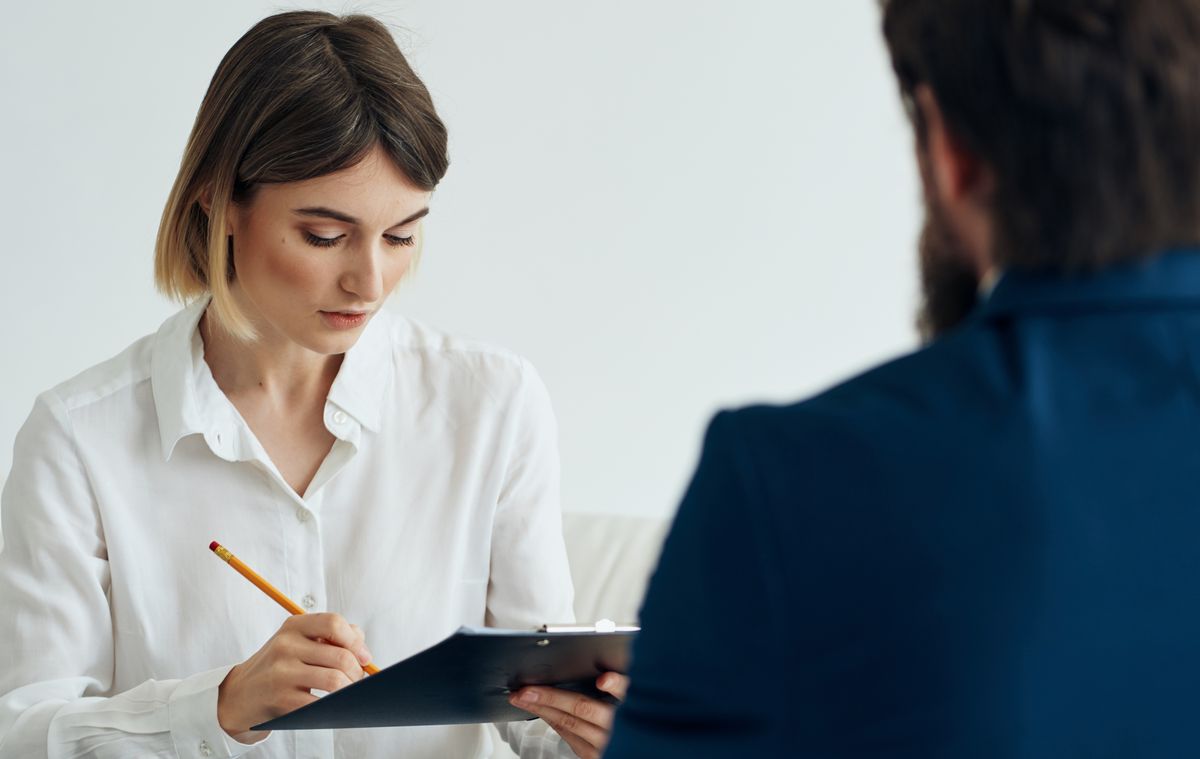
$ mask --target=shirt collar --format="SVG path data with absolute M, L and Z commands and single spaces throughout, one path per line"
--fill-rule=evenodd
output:
M 1019 313 L 1035 313 L 1108 310 L 1176 304 L 1188 304 L 1200 307 L 1200 248 L 1177 248 L 1164 251 L 1144 260 L 1114 265 L 1092 274 L 1069 276 L 1057 274 L 1005 271 L 977 312 L 978 318 L 988 319 Z
M 1003 270 L 993 267 L 988 270 L 980 280 L 978 287 L 978 297 L 982 300 L 987 299 L 992 293 L 1003 275 Z
M 164 459 L 169 459 L 180 439 L 191 434 L 202 434 L 217 454 L 232 460 L 242 457 L 248 444 L 237 431 L 241 428 L 235 408 L 219 390 L 203 357 L 203 342 L 197 327 L 210 299 L 206 297 L 193 302 L 163 323 L 153 339 L 150 376 Z M 359 425 L 376 432 L 380 429 L 385 395 L 392 383 L 393 369 L 391 345 L 392 316 L 382 308 L 370 320 L 359 339 L 347 353 L 327 397 L 328 403 L 335 405 Z M 335 422 L 332 426 L 335 435 L 357 441 L 357 430 Z M 325 415 L 333 418 L 336 410 Z
M 348 414 L 364 427 L 377 433 L 381 427 L 382 411 L 386 394 L 393 380 L 393 355 L 391 347 L 392 315 L 381 307 L 371 318 L 360 337 L 347 353 L 328 395 L 328 400 Z
M 209 302 L 209 298 L 201 298 L 166 320 L 154 336 L 150 371 L 151 383 L 164 459 L 169 459 L 179 440 L 190 434 L 208 434 L 212 429 L 219 406 L 201 390 L 205 385 L 201 374 L 209 371 L 203 359 L 203 342 L 199 335 L 198 324 Z M 209 382 L 216 386 L 209 374 Z M 222 423 L 226 414 L 220 414 Z

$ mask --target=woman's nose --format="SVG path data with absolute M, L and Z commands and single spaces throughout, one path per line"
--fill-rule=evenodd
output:
M 343 273 L 340 285 L 346 291 L 354 295 L 364 303 L 373 303 L 381 299 L 383 293 L 382 268 L 378 259 L 378 252 L 368 248 L 354 252 L 350 266 Z

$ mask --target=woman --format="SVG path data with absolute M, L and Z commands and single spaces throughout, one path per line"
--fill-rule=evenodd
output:
M 488 751 L 481 726 L 298 732 L 268 736 L 248 728 L 363 677 L 362 664 L 397 661 L 437 641 L 462 624 L 526 628 L 571 617 L 572 593 L 560 527 L 555 426 L 544 386 L 527 362 L 506 352 L 455 340 L 381 310 L 383 302 L 414 263 L 432 191 L 447 169 L 446 133 L 428 95 L 384 27 L 368 17 L 296 12 L 268 17 L 239 40 L 220 63 L 201 108 L 160 226 L 156 252 L 157 284 L 190 305 L 118 356 L 41 395 L 19 436 L 2 504 L 4 546 L 0 553 L 0 631 L 0 756 L 478 756 Z M 611 707 L 561 691 L 527 688 L 520 703 L 553 724 L 561 739 L 539 722 L 499 726 L 522 756 L 597 756 L 606 743 Z M 225 544 L 314 613 L 289 618 L 207 551 L 213 538 Z M 609 673 L 600 684 L 619 698 L 625 680 Z

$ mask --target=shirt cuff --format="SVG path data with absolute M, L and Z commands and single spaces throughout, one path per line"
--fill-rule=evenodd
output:
M 197 674 L 182 680 L 168 699 L 168 717 L 170 731 L 178 757 L 182 759 L 229 759 L 243 754 L 262 743 L 244 744 L 229 736 L 220 725 L 217 716 L 217 706 L 219 687 L 234 665 L 229 665 Z
M 531 720 L 494 724 L 503 740 L 508 744 L 512 751 L 522 759 L 578 759 L 577 754 L 572 750 L 567 742 L 543 720 Z

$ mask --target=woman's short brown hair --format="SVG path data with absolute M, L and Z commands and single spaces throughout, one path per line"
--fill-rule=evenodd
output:
M 236 42 L 219 64 L 200 108 L 160 223 L 155 252 L 155 279 L 160 291 L 184 301 L 211 293 L 218 323 L 237 336 L 251 337 L 254 331 L 231 297 L 230 285 L 234 277 L 233 254 L 225 230 L 229 203 L 249 202 L 261 184 L 302 181 L 354 166 L 375 146 L 379 146 L 416 186 L 432 191 L 448 169 L 447 134 L 425 86 L 411 69 L 385 25 L 363 14 L 340 17 L 324 12 L 295 11 L 277 14 L 260 21 Z

